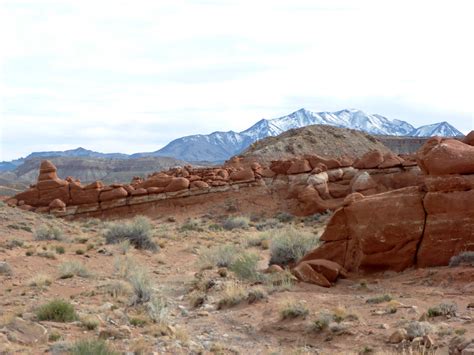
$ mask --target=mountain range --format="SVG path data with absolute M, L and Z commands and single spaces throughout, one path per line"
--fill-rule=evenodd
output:
M 149 157 L 170 157 L 190 162 L 221 162 L 243 151 L 253 143 L 266 137 L 278 135 L 288 130 L 318 124 L 360 130 L 375 135 L 426 137 L 438 135 L 443 136 L 463 136 L 461 132 L 447 122 L 436 123 L 416 128 L 407 122 L 400 120 L 392 119 L 376 114 L 367 114 L 362 111 L 354 109 L 349 109 L 333 112 L 313 112 L 303 108 L 286 116 L 273 119 L 262 119 L 249 128 L 241 132 L 228 131 L 224 132 L 219 131 L 208 134 L 199 134 L 182 137 L 174 140 L 161 149 L 154 152 L 133 154 L 129 155 L 120 153 L 101 153 L 81 148 L 66 151 L 36 152 L 31 154 L 25 158 L 18 159 L 8 162 L 0 162 L 0 171 L 10 171 L 15 169 L 28 159 L 40 157 L 73 157 L 119 159 L 131 159 Z

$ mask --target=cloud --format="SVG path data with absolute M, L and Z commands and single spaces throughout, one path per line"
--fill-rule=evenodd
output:
M 32 151 L 81 146 L 107 152 L 156 150 L 171 140 L 184 135 L 222 130 L 243 130 L 259 119 L 277 117 L 303 107 L 317 111 L 354 107 L 420 125 L 440 121 L 448 121 L 464 131 L 474 129 L 472 99 L 474 48 L 469 45 L 474 28 L 470 16 L 474 7 L 469 0 L 384 2 L 368 0 L 268 1 L 188 1 L 182 0 L 156 1 L 83 1 L 79 2 L 6 0 L 0 6 L 1 58 L 0 107 L 2 139 L 0 159 L 11 159 Z

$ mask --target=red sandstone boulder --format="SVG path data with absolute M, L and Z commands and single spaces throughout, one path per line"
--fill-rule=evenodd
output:
M 274 173 L 278 174 L 285 175 L 292 164 L 292 162 L 290 161 L 272 161 L 270 167 L 270 168 Z
M 235 171 L 230 174 L 230 180 L 234 181 L 235 182 L 247 181 L 251 181 L 255 180 L 255 176 L 253 171 L 249 168 L 246 168 L 246 169 Z
M 99 196 L 101 202 L 104 201 L 108 201 L 123 198 L 128 196 L 127 192 L 123 187 L 119 187 L 108 191 L 102 191 Z
M 317 163 L 313 169 L 312 169 L 311 173 L 314 174 L 319 174 L 319 173 L 327 171 L 328 169 L 326 165 L 322 163 Z
M 136 189 L 130 192 L 131 195 L 134 196 L 138 196 L 147 195 L 148 193 L 148 191 L 144 188 L 140 188 Z
M 324 287 L 331 287 L 331 284 L 324 275 L 313 270 L 313 268 L 305 262 L 301 263 L 291 270 L 294 276 L 298 279 L 303 282 L 314 284 Z
M 168 186 L 174 178 L 173 177 L 163 173 L 159 173 L 151 177 L 140 184 L 137 185 L 138 188 L 144 188 L 146 189 L 150 187 L 164 187 Z
M 297 174 L 309 172 L 312 170 L 311 166 L 307 160 L 303 159 L 296 159 L 292 161 L 290 166 L 288 170 L 287 169 L 287 174 Z
M 335 282 L 339 276 L 346 278 L 347 276 L 347 272 L 342 266 L 335 262 L 329 260 L 321 259 L 315 259 L 304 262 L 307 264 L 316 272 L 323 275 L 329 282 Z
M 385 168 L 389 168 L 393 167 L 402 166 L 403 162 L 403 159 L 402 159 L 393 153 L 391 152 L 384 154 L 383 156 L 383 161 L 382 163 L 378 165 L 378 168 L 384 169 Z
M 308 155 L 304 157 L 307 159 L 313 169 L 317 167 L 320 163 L 325 165 L 328 169 L 333 169 L 340 168 L 341 164 L 339 160 L 331 158 L 329 159 L 324 158 L 317 155 Z
M 474 130 L 470 132 L 463 140 L 464 143 L 469 145 L 474 146 Z
M 223 179 L 224 180 L 228 180 L 229 178 L 229 174 L 227 170 L 225 169 L 218 169 L 216 172 L 216 177 L 219 177 Z
M 355 192 L 346 196 L 343 202 L 343 206 L 348 206 L 353 203 L 366 197 L 362 194 L 357 192 Z
M 27 190 L 16 195 L 15 194 L 15 199 L 18 201 L 22 200 L 26 202 L 28 204 L 33 206 L 37 206 L 39 202 L 39 190 L 35 188 L 31 188 Z
M 355 168 L 360 169 L 372 169 L 376 168 L 381 164 L 383 163 L 384 159 L 383 155 L 380 151 L 376 150 L 371 150 L 363 155 L 363 156 L 355 161 L 354 166 Z
M 190 183 L 190 188 L 195 188 L 199 189 L 204 188 L 208 188 L 209 186 L 206 182 L 202 181 L 194 181 Z
M 423 171 L 427 174 L 432 175 L 459 174 L 474 174 L 474 147 L 454 139 L 443 139 L 439 137 L 434 137 L 427 141 L 418 153 L 418 164 Z
M 355 177 L 351 183 L 351 188 L 353 192 L 362 192 L 373 189 L 377 188 L 377 185 L 373 178 L 367 172 L 363 172 Z
M 428 267 L 446 265 L 449 263 L 450 258 L 464 251 L 474 251 L 474 189 L 469 191 L 437 192 L 428 192 L 424 200 L 424 205 L 427 215 L 424 235 L 419 248 L 417 256 L 417 266 L 422 267 Z
M 424 180 L 424 187 L 426 191 L 431 192 L 443 192 L 462 191 L 466 191 L 471 190 L 474 186 L 472 182 L 464 176 L 460 175 L 447 175 L 443 176 L 427 176 Z
M 149 195 L 150 194 L 157 194 L 162 193 L 166 190 L 165 189 L 164 187 L 150 187 L 146 188 L 146 189 Z
M 335 183 L 331 183 L 326 186 L 328 186 L 329 194 L 330 194 L 332 198 L 343 198 L 347 196 L 351 191 L 350 186 L 346 185 L 343 185 Z
M 53 209 L 61 209 L 66 207 L 66 205 L 63 201 L 59 199 L 54 199 L 49 205 L 50 208 Z
M 96 182 L 83 187 L 77 183 L 70 183 L 70 205 L 77 205 L 95 203 L 99 202 L 99 196 L 101 189 L 96 187 L 102 185 Z
M 174 192 L 188 189 L 190 184 L 189 180 L 183 177 L 179 177 L 177 178 L 173 178 L 171 182 L 165 187 L 165 192 Z

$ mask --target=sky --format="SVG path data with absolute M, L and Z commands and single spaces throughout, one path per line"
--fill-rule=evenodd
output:
M 73 149 L 80 146 L 97 151 L 131 153 L 157 150 L 172 140 L 181 136 L 218 130 L 244 130 L 260 119 L 280 117 L 303 107 L 313 111 L 334 111 L 346 108 L 353 108 L 407 121 L 416 126 L 447 120 L 464 133 L 474 129 L 474 48 L 472 44 L 474 3 L 470 0 L 396 0 L 286 0 L 178 0 L 88 1 L 0 0 L 0 160 L 12 160 L 36 151 Z

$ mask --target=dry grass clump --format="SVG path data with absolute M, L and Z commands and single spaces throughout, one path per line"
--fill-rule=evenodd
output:
M 81 320 L 81 325 L 86 329 L 91 331 L 97 329 L 100 323 L 99 322 L 96 318 L 92 317 L 86 317 Z
M 52 279 L 49 275 L 43 274 L 37 274 L 37 275 L 33 277 L 28 281 L 28 285 L 32 287 L 45 288 L 48 286 L 50 286 L 52 283 Z
M 235 259 L 237 255 L 240 251 L 235 245 L 228 244 L 217 246 L 204 250 L 199 257 L 199 263 L 202 268 L 215 267 L 213 266 L 222 267 L 229 267 Z
M 280 315 L 282 319 L 292 319 L 300 317 L 304 318 L 309 314 L 309 310 L 303 302 L 292 299 L 287 299 L 281 306 L 280 311 Z
M 139 267 L 137 263 L 136 263 L 134 259 L 128 256 L 125 256 L 121 257 L 119 256 L 114 259 L 114 270 L 116 274 L 122 278 L 126 279 Z
M 450 259 L 449 266 L 452 267 L 463 265 L 465 265 L 474 266 L 474 251 L 466 251 L 454 256 Z
M 127 282 L 119 280 L 115 280 L 99 287 L 105 292 L 105 293 L 109 295 L 113 298 L 118 298 L 124 296 L 128 296 L 132 293 L 132 289 L 130 285 Z
M 296 281 L 295 276 L 288 270 L 286 269 L 282 272 L 272 273 L 264 275 L 264 282 L 268 289 L 269 293 L 279 292 L 284 291 L 288 291 L 292 289 Z
M 288 227 L 284 229 L 266 232 L 270 234 L 271 244 L 270 249 L 271 255 L 270 264 L 275 264 L 284 266 L 297 261 L 306 254 L 317 246 L 319 241 L 318 236 L 312 233 L 300 231 L 293 227 Z
M 71 278 L 75 276 L 83 277 L 84 278 L 91 277 L 91 274 L 86 268 L 83 264 L 77 261 L 69 261 L 62 263 L 59 267 L 60 278 L 63 279 Z
M 179 230 L 182 232 L 191 231 L 201 232 L 204 231 L 203 227 L 200 225 L 202 224 L 201 220 L 197 219 L 187 219 L 182 225 Z
M 159 248 L 152 239 L 152 226 L 151 221 L 147 218 L 142 216 L 138 216 L 128 223 L 111 223 L 105 232 L 104 235 L 107 244 L 115 244 L 123 242 L 124 240 L 128 240 L 136 249 L 144 249 L 153 251 L 157 251 Z
M 222 225 L 222 227 L 226 230 L 242 229 L 246 229 L 248 228 L 250 223 L 250 219 L 247 217 L 241 216 L 237 216 L 239 217 L 230 217 L 226 219 Z
M 411 340 L 418 337 L 422 337 L 429 334 L 433 332 L 433 327 L 430 323 L 426 322 L 412 321 L 404 328 L 407 332 L 408 338 Z
M 151 320 L 156 323 L 161 324 L 166 324 L 168 313 L 168 306 L 165 298 L 156 296 L 153 296 L 147 304 L 147 313 Z
M 232 307 L 239 304 L 246 299 L 247 295 L 245 289 L 241 284 L 234 282 L 227 283 L 222 293 L 217 305 L 218 310 L 223 308 Z
M 91 340 L 83 339 L 85 340 L 80 340 L 76 342 L 73 346 L 71 350 L 71 355 L 92 355 L 90 354 L 99 355 L 118 355 L 118 353 L 110 349 L 108 345 L 102 340 Z
M 381 295 L 367 299 L 366 302 L 366 303 L 371 304 L 378 304 L 392 301 L 392 299 L 391 295 L 385 294 L 383 295 Z
M 435 317 L 442 316 L 451 317 L 455 317 L 458 309 L 457 304 L 453 303 L 442 303 L 435 307 L 433 307 L 428 309 L 427 313 L 428 317 Z
M 153 293 L 153 290 L 151 285 L 151 281 L 147 272 L 144 268 L 140 267 L 136 267 L 134 271 L 127 278 L 131 285 L 133 290 L 134 294 L 131 301 L 132 305 L 142 304 L 150 301 Z
M 62 240 L 63 238 L 63 232 L 59 227 L 55 226 L 42 225 L 34 231 L 34 234 L 35 240 L 41 241 L 50 240 Z

